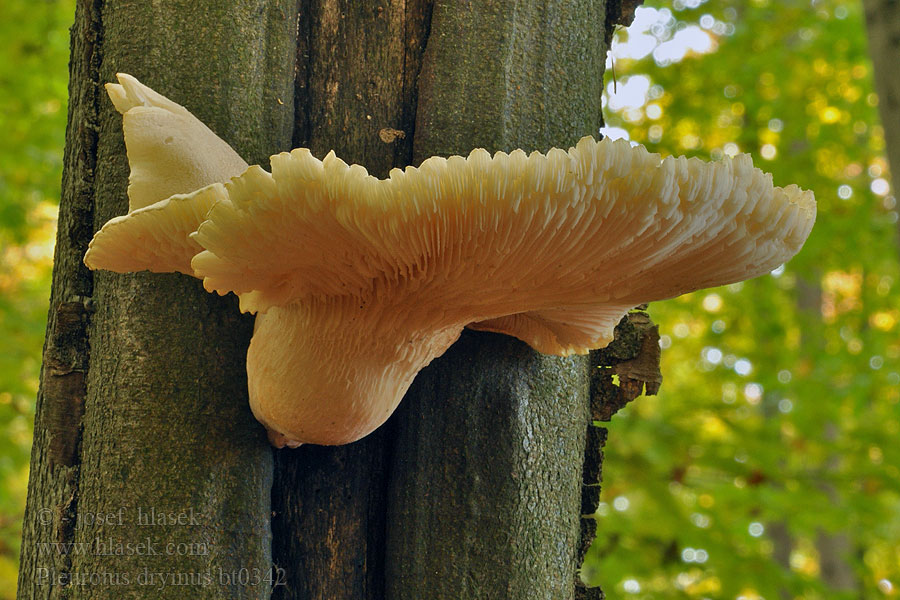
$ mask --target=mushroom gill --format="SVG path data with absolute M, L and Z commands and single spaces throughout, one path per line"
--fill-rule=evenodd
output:
M 465 326 L 514 335 L 546 354 L 574 354 L 606 346 L 620 317 L 637 304 L 762 275 L 795 255 L 810 232 L 816 211 L 812 194 L 796 187 L 778 188 L 744 156 L 715 163 L 658 156 L 625 143 L 585 138 L 567 152 L 494 154 L 475 149 L 468 157 L 429 158 L 419 168 L 395 169 L 385 181 L 370 176 L 358 165 L 349 166 L 331 153 L 321 162 L 304 149 L 272 156 L 272 174 L 256 167 L 213 191 L 220 196 L 193 238 L 204 249 L 191 264 L 208 291 L 238 293 L 243 310 L 262 313 L 248 354 L 251 406 L 260 420 L 289 440 L 323 444 L 348 443 L 372 431 L 391 414 L 417 372 L 450 346 Z

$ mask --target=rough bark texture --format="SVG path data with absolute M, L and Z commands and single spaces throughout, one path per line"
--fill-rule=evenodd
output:
M 896 65 L 900 55 L 900 4 L 895 0 L 864 0 L 863 4 L 868 31 L 869 49 L 874 68 L 874 80 L 879 99 L 879 111 L 885 132 L 886 149 L 894 182 L 895 194 L 900 182 L 900 79 L 896 75 Z
M 568 147 L 585 135 L 597 135 L 602 122 L 601 99 L 606 52 L 604 2 L 596 0 L 569 2 L 549 0 L 489 0 L 476 3 L 435 2 L 426 57 L 419 83 L 419 99 L 414 146 L 414 163 L 433 155 L 467 154 L 474 147 L 507 151 L 519 148 L 545 151 L 552 147 Z
M 627 27 L 633 22 L 636 8 L 643 4 L 643 0 L 607 0 L 606 7 L 607 20 L 606 21 L 606 40 L 608 44 L 611 43 L 614 34 L 617 27 Z
M 111 0 L 79 1 L 72 36 L 69 124 L 50 316 L 36 422 L 19 585 L 19 598 L 268 598 L 270 571 L 269 492 L 272 456 L 262 430 L 247 410 L 244 356 L 253 322 L 239 316 L 234 300 L 206 294 L 196 280 L 183 276 L 91 274 L 80 263 L 93 230 L 112 216 L 126 212 L 127 166 L 120 119 L 101 87 L 119 71 L 129 72 L 194 112 L 252 163 L 289 146 L 293 119 L 293 67 L 296 29 L 294 1 L 241 0 L 217 5 L 186 1 L 139 3 Z
M 588 413 L 588 361 L 583 357 L 563 359 L 539 355 L 514 338 L 467 331 L 455 346 L 418 375 L 398 414 L 389 496 L 387 563 L 387 596 L 392 599 L 433 598 L 573 598 L 576 571 L 583 460 Z M 414 163 L 432 155 L 466 154 L 473 148 L 542 150 L 573 145 L 582 135 L 597 134 L 601 121 L 600 103 L 606 47 L 604 2 L 555 0 L 459 2 L 435 1 L 420 85 L 414 144 Z
M 389 0 L 378 2 L 359 2 L 331 0 L 305 0 L 300 5 L 298 57 L 296 129 L 293 137 L 295 146 L 309 147 L 319 159 L 333 149 L 343 160 L 364 165 L 374 175 L 384 177 L 392 167 L 409 165 L 414 124 L 416 82 L 427 33 L 431 5 L 423 0 Z M 384 428 L 358 442 L 342 447 L 304 447 L 276 452 L 276 476 L 273 491 L 273 558 L 283 574 L 285 585 L 275 588 L 274 598 L 281 600 L 375 600 L 384 598 L 384 553 L 386 469 L 390 443 Z
M 658 325 L 653 324 L 647 313 L 636 310 L 625 316 L 616 327 L 615 340 L 606 348 L 591 352 L 590 411 L 591 424 L 588 428 L 583 473 L 583 484 L 581 500 L 581 540 L 577 562 L 581 564 L 596 535 L 597 523 L 594 516 L 599 502 L 602 481 L 603 451 L 608 438 L 608 430 L 599 424 L 609 422 L 615 413 L 642 394 L 656 395 L 663 380 L 659 367 L 660 354 Z M 605 597 L 600 587 L 588 587 L 580 578 L 576 583 L 575 600 L 601 600 Z
M 587 409 L 588 366 L 583 357 L 560 359 L 538 355 L 521 342 L 486 333 L 466 332 L 447 354 L 420 373 L 407 396 L 397 432 L 389 505 L 387 597 L 396 599 L 428 597 L 438 599 L 499 598 L 572 598 L 579 533 L 581 470 Z

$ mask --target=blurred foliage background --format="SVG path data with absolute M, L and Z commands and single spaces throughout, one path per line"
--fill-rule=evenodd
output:
M 701 292 L 650 307 L 662 331 L 664 385 L 659 396 L 640 398 L 613 418 L 607 451 L 600 531 L 583 570 L 585 578 L 603 585 L 609 598 L 838 598 L 882 598 L 900 595 L 900 407 L 900 261 L 896 200 L 891 191 L 860 4 L 847 0 L 647 0 L 631 28 L 619 32 L 607 74 L 607 134 L 628 137 L 664 155 L 681 154 L 714 159 L 744 151 L 780 185 L 796 183 L 817 193 L 819 220 L 805 249 L 787 266 L 754 281 Z M 0 24 L 0 121 L 6 142 L 0 146 L 0 582 L 0 599 L 13 598 L 41 347 L 45 324 L 66 115 L 68 30 L 75 0 L 3 0 Z
M 781 186 L 793 183 L 815 191 L 819 207 L 817 223 L 803 251 L 786 266 L 753 281 L 695 293 L 649 307 L 661 329 L 663 385 L 659 396 L 638 399 L 611 420 L 598 533 L 584 576 L 602 584 L 609 598 L 863 599 L 900 596 L 900 335 L 900 296 L 897 205 L 891 189 L 860 3 L 846 0 L 648 0 L 630 28 L 618 34 L 607 79 L 606 117 L 610 135 L 627 137 L 659 153 L 714 159 L 744 151 Z
M 31 443 L 34 403 L 37 392 L 41 351 L 48 307 L 57 204 L 59 200 L 66 111 L 69 41 L 68 28 L 73 21 L 75 0 L 2 0 L 0 23 L 0 129 L 4 137 L 0 149 L 0 599 L 15 598 L 19 550 Z

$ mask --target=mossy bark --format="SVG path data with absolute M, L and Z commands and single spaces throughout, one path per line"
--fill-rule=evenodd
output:
M 269 514 L 272 458 L 264 433 L 247 408 L 244 359 L 253 321 L 239 315 L 234 300 L 206 294 L 197 280 L 179 275 L 89 273 L 80 262 L 93 231 L 109 218 L 127 211 L 125 190 L 128 174 L 121 120 L 102 88 L 118 71 L 129 72 L 195 113 L 252 163 L 290 146 L 293 117 L 293 70 L 296 41 L 295 5 L 293 1 L 241 0 L 225 3 L 92 1 L 79 1 L 72 36 L 69 123 L 50 315 L 37 413 L 18 593 L 20 598 L 268 598 L 271 573 Z

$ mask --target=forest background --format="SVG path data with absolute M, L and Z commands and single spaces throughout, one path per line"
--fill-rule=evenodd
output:
M 900 596 L 900 305 L 899 213 L 886 162 L 861 5 L 849 0 L 647 0 L 629 29 L 618 32 L 607 71 L 604 134 L 640 142 L 654 152 L 714 159 L 744 151 L 781 186 L 793 183 L 816 192 L 819 220 L 804 250 L 786 266 L 753 281 L 691 294 L 649 307 L 661 330 L 663 386 L 659 396 L 639 398 L 612 419 L 597 537 L 584 568 L 583 577 L 602 584 L 609 598 L 884 598 Z M 3 0 L 0 27 L 0 196 L 0 600 L 14 597 L 33 417 L 48 299 L 66 117 L 68 30 L 74 14 L 74 0 Z

